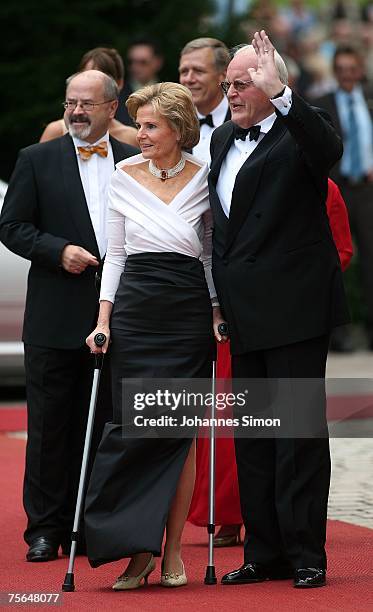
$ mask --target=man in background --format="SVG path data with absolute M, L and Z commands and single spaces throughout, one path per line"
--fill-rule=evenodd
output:
M 124 86 L 119 95 L 119 105 L 116 117 L 123 123 L 127 125 L 133 126 L 133 122 L 128 113 L 125 103 L 131 93 L 144 86 L 159 82 L 159 73 L 163 66 L 164 59 L 157 42 L 150 39 L 137 39 L 131 43 L 128 49 L 126 62 L 127 66 L 126 75 Z
M 336 49 L 333 61 L 334 72 L 338 85 L 337 90 L 314 102 L 329 112 L 337 131 L 343 140 L 344 150 L 342 158 L 331 171 L 331 178 L 338 184 L 347 205 L 352 232 L 356 241 L 361 272 L 362 289 L 366 305 L 366 328 L 369 348 L 373 351 L 373 278 L 372 274 L 373 246 L 373 112 L 368 93 L 362 85 L 364 72 L 362 59 L 358 51 L 350 45 L 344 45 Z M 349 350 L 353 347 L 347 331 L 342 328 L 332 337 L 332 349 L 342 351 Z
M 185 45 L 181 52 L 179 66 L 179 77 L 180 83 L 187 87 L 191 92 L 200 122 L 200 141 L 193 149 L 193 154 L 199 159 L 210 162 L 210 141 L 214 129 L 229 119 L 230 115 L 228 101 L 221 88 L 220 83 L 224 81 L 227 67 L 230 60 L 229 52 L 225 44 L 220 40 L 206 37 L 192 40 Z
M 138 39 L 130 44 L 127 54 L 128 78 L 130 88 L 132 92 L 144 86 L 159 82 L 159 73 L 163 66 L 164 60 L 161 52 L 157 43 L 150 39 Z

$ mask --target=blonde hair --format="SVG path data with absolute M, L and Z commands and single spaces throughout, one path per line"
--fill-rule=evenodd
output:
M 127 109 L 132 119 L 136 122 L 136 115 L 139 108 L 148 104 L 152 105 L 153 109 L 166 119 L 169 123 L 171 127 L 177 131 L 180 137 L 180 145 L 182 149 L 191 149 L 198 143 L 200 130 L 199 123 L 195 108 L 190 91 L 184 86 L 180 84 L 171 82 L 165 82 L 143 87 L 130 95 L 126 102 Z

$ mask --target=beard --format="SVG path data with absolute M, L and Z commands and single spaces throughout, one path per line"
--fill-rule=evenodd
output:
M 87 115 L 81 115 L 77 116 L 68 116 L 64 119 L 69 132 L 70 136 L 84 140 L 90 135 L 91 131 L 91 121 Z M 77 122 L 85 124 L 82 126 L 77 126 L 76 124 Z

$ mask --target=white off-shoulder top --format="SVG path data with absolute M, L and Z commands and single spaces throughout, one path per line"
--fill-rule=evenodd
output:
M 107 300 L 113 303 L 121 275 L 124 270 L 127 255 L 154 252 L 173 252 L 201 259 L 203 264 L 210 297 L 215 299 L 216 295 L 211 272 L 212 232 L 212 217 L 209 203 L 207 179 L 208 165 L 185 152 L 186 159 L 201 167 L 186 186 L 167 204 L 123 170 L 122 166 L 133 165 L 146 161 L 142 154 L 136 155 L 119 162 L 111 179 L 109 190 L 109 205 L 107 222 L 108 246 L 102 276 L 100 300 Z

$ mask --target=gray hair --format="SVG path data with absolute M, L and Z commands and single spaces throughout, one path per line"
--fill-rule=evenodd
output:
M 118 86 L 115 80 L 111 76 L 104 73 L 100 71 L 95 71 L 99 73 L 101 77 L 103 84 L 103 91 L 104 97 L 108 100 L 113 100 L 118 99 L 120 91 Z M 74 78 L 81 74 L 87 71 L 82 71 L 73 74 L 66 79 L 66 90 Z
M 194 39 L 186 44 L 183 48 L 181 52 L 180 57 L 193 51 L 205 48 L 211 48 L 213 52 L 216 70 L 219 72 L 225 72 L 230 61 L 230 56 L 229 51 L 225 43 L 217 39 L 208 37 L 203 37 Z
M 280 54 L 275 49 L 274 56 L 274 60 L 280 81 L 285 85 L 288 85 L 288 71 L 284 60 Z M 253 49 L 254 51 L 254 46 L 247 44 L 241 44 L 243 45 L 238 45 L 232 49 L 231 48 L 230 54 L 232 59 L 239 53 L 244 50 Z

